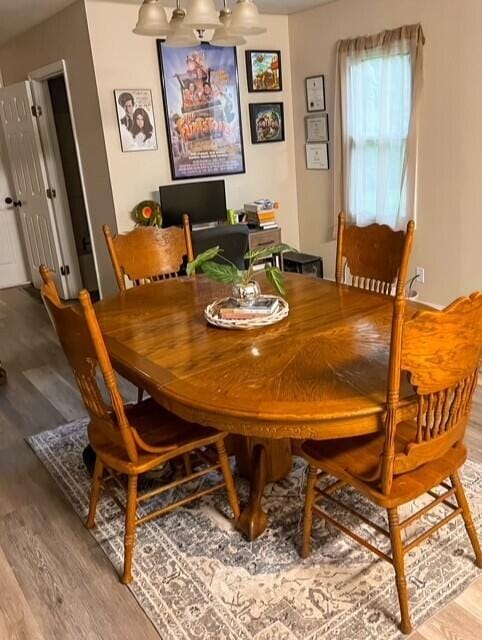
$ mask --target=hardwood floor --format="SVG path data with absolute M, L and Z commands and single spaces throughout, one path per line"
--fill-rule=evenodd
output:
M 71 372 L 55 339 L 48 318 L 40 301 L 23 289 L 0 290 L 0 357 L 8 372 L 8 384 L 0 388 L 0 639 L 8 640 L 159 640 L 159 636 L 127 588 L 121 585 L 109 561 L 73 510 L 53 480 L 25 442 L 25 437 L 85 415 Z M 412 634 L 413 640 L 478 640 L 482 623 L 482 578 Z M 482 463 L 482 386 L 479 386 L 475 401 L 469 440 L 470 458 Z M 122 391 L 134 399 L 137 392 L 126 382 Z

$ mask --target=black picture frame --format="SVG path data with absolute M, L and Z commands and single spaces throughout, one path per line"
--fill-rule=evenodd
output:
M 264 103 L 249 103 L 251 138 L 253 144 L 264 144 L 268 143 L 281 142 L 285 141 L 284 102 L 268 102 Z M 260 117 L 267 118 L 269 112 L 274 112 L 277 116 L 279 121 L 278 132 L 273 134 L 273 127 L 271 124 L 269 131 L 263 135 L 260 125 Z
M 329 142 L 329 121 L 327 112 L 315 112 L 305 117 L 305 137 L 306 143 L 324 143 Z M 310 135 L 310 121 L 315 121 L 317 120 L 323 120 L 324 122 L 325 136 L 315 137 Z
M 254 50 L 245 50 L 246 62 L 246 66 L 248 90 L 251 93 L 278 92 L 282 91 L 282 73 L 281 50 L 266 50 L 256 49 Z M 269 86 L 270 82 L 268 75 L 265 81 L 253 72 L 253 65 L 255 56 L 258 57 L 267 55 L 276 56 L 278 63 L 277 73 L 275 75 L 276 80 L 274 88 Z
M 324 74 L 318 74 L 318 75 L 306 77 L 305 80 L 305 89 L 306 105 L 306 109 L 308 113 L 313 113 L 326 111 L 326 104 L 325 83 L 325 79 Z M 309 87 L 310 81 L 319 80 L 321 79 L 321 82 L 323 97 L 322 105 L 313 104 L 310 100 L 309 95 Z
M 161 83 L 171 174 L 173 181 L 215 177 L 246 173 L 246 168 L 240 102 L 238 62 L 236 47 L 220 47 L 204 42 L 194 46 L 178 48 L 164 47 L 164 40 L 156 40 Z M 169 98 L 172 94 L 173 86 L 168 84 L 165 74 L 166 62 L 163 57 L 166 51 L 174 58 L 176 54 L 187 62 L 190 57 L 200 54 L 210 59 L 218 57 L 221 61 L 229 59 L 233 76 L 232 83 L 227 87 L 223 87 L 224 92 L 218 102 L 211 102 L 203 107 L 186 108 L 185 90 L 181 90 L 181 98 L 177 95 L 178 100 L 177 109 L 170 103 Z M 232 140 L 225 145 L 230 149 L 231 156 L 221 152 L 217 163 L 215 142 L 223 139 L 226 132 L 224 128 L 222 134 L 210 132 L 206 139 L 211 140 L 214 147 L 214 155 L 196 164 L 193 160 L 201 160 L 201 153 L 197 159 L 193 155 L 185 158 L 185 152 L 182 148 L 183 142 L 181 134 L 174 124 L 174 117 L 183 118 L 187 113 L 192 121 L 194 114 L 216 121 L 214 111 L 223 110 L 225 123 L 231 130 L 230 136 Z M 210 83 L 211 73 L 226 75 L 221 66 L 215 65 L 208 68 Z M 175 79 L 182 87 L 184 80 L 177 72 L 168 78 L 173 83 Z M 237 147 L 236 155 L 232 154 L 232 149 Z
M 322 143 L 305 143 L 306 162 L 306 166 L 307 170 L 318 170 L 325 171 L 330 170 L 330 162 L 329 145 L 327 141 Z M 323 150 L 326 157 L 326 166 L 321 165 L 317 165 L 316 162 L 320 160 L 320 158 L 315 158 L 315 164 L 310 164 L 310 148 L 318 148 L 319 151 Z

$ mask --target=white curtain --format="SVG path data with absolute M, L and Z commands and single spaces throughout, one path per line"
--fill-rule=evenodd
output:
M 335 215 L 344 210 L 351 222 L 361 226 L 373 223 L 386 224 L 395 229 L 403 228 L 415 212 L 418 104 L 422 82 L 422 56 L 424 36 L 420 25 L 413 25 L 371 36 L 342 41 L 338 44 L 335 125 Z

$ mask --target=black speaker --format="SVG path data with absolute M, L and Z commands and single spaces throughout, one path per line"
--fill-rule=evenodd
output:
M 292 272 L 310 275 L 323 278 L 323 260 L 319 257 L 301 253 L 290 252 L 282 253 L 283 261 L 283 270 L 286 272 Z

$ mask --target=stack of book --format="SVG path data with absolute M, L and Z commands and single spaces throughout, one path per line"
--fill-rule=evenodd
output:
M 246 222 L 256 225 L 263 229 L 267 229 L 278 228 L 278 226 L 276 215 L 279 208 L 279 203 L 268 200 L 257 200 L 253 202 L 245 204 L 244 208 L 246 215 Z
M 219 303 L 217 310 L 219 315 L 222 319 L 231 320 L 245 320 L 270 316 L 279 307 L 278 298 L 260 296 L 249 306 L 240 306 L 239 301 L 234 298 L 228 298 Z

